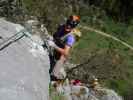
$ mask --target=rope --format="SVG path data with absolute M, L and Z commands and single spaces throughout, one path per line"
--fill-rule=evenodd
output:
M 125 46 L 132 50 L 133 50 L 133 46 L 132 46 L 125 42 L 117 38 L 116 37 L 101 31 L 88 27 L 84 26 L 78 26 L 86 30 L 92 31 L 97 33 L 101 35 L 112 39 L 119 42 L 120 43 Z

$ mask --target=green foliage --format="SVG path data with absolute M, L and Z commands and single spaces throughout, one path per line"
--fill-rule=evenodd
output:
M 129 19 L 131 19 L 133 15 L 132 13 L 131 15 L 132 11 L 131 9 L 133 8 L 132 4 L 133 2 L 132 0 L 125 1 L 127 0 L 98 0 L 100 1 L 96 0 L 88 0 L 88 2 L 85 2 L 86 4 L 95 6 L 99 8 L 104 9 L 104 11 L 105 11 L 107 15 L 112 16 L 110 17 L 118 21 L 129 21 Z
M 63 22 L 65 17 L 69 16 L 74 13 L 78 13 L 78 8 L 79 10 L 77 3 L 78 2 L 70 1 L 66 2 L 65 0 L 55 0 L 57 1 L 53 0 L 25 0 L 23 1 L 26 8 L 27 8 L 31 15 L 37 16 L 42 23 L 45 23 L 46 27 L 47 27 L 49 32 L 53 33 L 57 27 L 57 26 Z
M 63 94 L 61 94 L 57 93 L 57 92 L 54 87 L 53 88 L 50 84 L 49 88 L 50 100 L 65 100 L 63 96 Z
M 132 8 L 128 0 L 125 4 L 123 1 L 117 0 L 103 0 L 99 1 L 95 0 L 87 0 L 89 1 L 83 0 L 71 0 L 67 1 L 63 0 L 27 0 L 23 0 L 23 3 L 28 12 L 30 12 L 30 14 L 38 17 L 42 22 L 43 23 L 45 23 L 47 28 L 48 28 L 49 32 L 53 33 L 57 27 L 60 22 L 61 24 L 64 20 L 64 17 L 66 17 L 72 14 L 77 14 L 81 15 L 81 17 L 82 21 L 94 27 L 98 28 L 102 28 L 106 30 L 108 30 L 108 28 L 102 26 L 106 26 L 104 22 L 106 22 L 103 20 L 107 19 L 107 15 L 111 16 L 111 18 L 122 20 L 120 19 L 126 19 L 129 17 L 125 15 L 125 13 L 128 15 L 128 11 L 127 14 L 126 11 L 126 7 L 122 6 L 124 3 L 127 7 L 127 4 L 129 4 L 129 9 Z M 109 28 L 112 28 L 112 31 L 115 32 L 118 30 L 123 32 L 125 29 L 119 28 L 115 29 L 116 27 L 109 26 Z M 121 15 L 121 11 L 123 14 L 124 15 Z M 116 25 L 114 24 L 112 23 L 112 25 Z M 120 25 L 120 27 L 124 27 Z M 122 34 L 124 34 L 123 33 L 119 32 Z M 123 11 L 120 10 L 124 9 L 123 10 Z M 128 29 L 131 30 L 131 28 Z M 117 26 L 119 26 L 118 24 Z M 110 22 L 110 19 L 109 20 Z
M 126 43 L 132 44 L 133 42 L 133 24 L 132 17 L 133 15 L 130 11 L 132 7 L 131 5 L 133 1 L 129 0 L 125 2 L 126 1 L 116 0 L 62 0 L 23 0 L 24 5 L 27 10 L 30 14 L 31 15 L 37 16 L 42 23 L 44 23 L 50 33 L 51 33 L 55 32 L 56 28 L 57 28 L 58 24 L 65 20 L 66 17 L 72 14 L 79 14 L 81 17 L 81 23 L 87 25 L 105 32 L 117 37 L 124 41 L 128 42 Z M 81 29 L 83 36 L 79 42 L 74 48 L 72 52 L 72 59 L 73 61 L 78 63 L 83 62 L 89 58 L 91 54 L 96 54 L 96 57 L 90 61 L 90 63 L 86 65 L 84 65 L 88 67 L 83 72 L 85 76 L 80 75 L 78 78 L 83 78 L 90 72 L 95 74 L 102 79 L 103 78 L 102 82 L 111 88 L 115 89 L 117 91 L 124 96 L 126 96 L 133 95 L 133 93 L 130 87 L 133 87 L 133 74 L 133 67 L 132 69 L 133 61 L 133 54 L 131 50 L 126 47 L 125 47 L 121 44 L 111 39 L 109 39 L 99 35 L 94 32 L 90 32 Z M 55 93 L 52 100 L 61 100 L 59 95 Z M 127 94 L 126 92 L 130 92 L 132 94 Z M 127 23 L 122 23 L 122 21 L 124 21 Z M 85 71 L 89 69 L 89 70 L 90 71 L 86 72 Z
M 108 83 L 108 87 L 109 87 L 115 90 L 121 95 L 129 94 L 127 93 L 131 88 L 132 86 L 133 88 L 133 85 L 126 80 L 109 80 Z
M 111 34 L 116 36 L 117 37 L 121 39 L 123 39 L 124 36 L 124 39 L 129 36 L 128 35 L 126 32 L 127 28 L 126 29 L 127 26 L 125 24 L 121 23 L 117 23 L 110 19 L 106 20 L 105 21 L 105 22 L 103 26 L 103 30 L 108 33 L 112 33 Z
M 79 42 L 75 47 L 72 52 L 72 60 L 77 63 L 82 63 L 86 61 L 92 54 L 96 54 L 96 57 L 92 59 L 86 64 L 79 68 L 80 71 L 81 72 L 75 75 L 74 73 L 74 77 L 82 79 L 83 81 L 87 81 L 87 80 L 83 78 L 85 77 L 86 78 L 90 76 L 86 73 L 91 73 L 102 79 L 101 82 L 111 89 L 115 89 L 119 94 L 126 98 L 131 97 L 129 98 L 133 98 L 132 96 L 133 94 L 131 86 L 132 88 L 133 86 L 133 66 L 132 68 L 133 62 L 133 54 L 132 50 L 113 40 L 108 38 L 106 38 L 94 32 L 90 32 L 85 30 L 81 30 L 83 36 Z M 110 34 L 132 45 L 133 39 L 132 32 L 132 24 L 127 25 L 125 24 L 116 22 L 109 18 L 101 19 L 103 20 L 102 27 L 100 27 L 100 25 L 93 24 L 93 27 L 98 27 L 97 29 L 101 30 Z M 84 16 L 86 17 L 82 17 L 82 21 L 87 25 L 91 26 L 92 27 L 89 21 L 91 19 L 90 16 Z M 133 100 L 131 99 L 125 99 L 128 100 Z M 88 19 L 88 20 L 85 19 L 89 18 Z M 82 77 L 83 74 L 84 77 Z

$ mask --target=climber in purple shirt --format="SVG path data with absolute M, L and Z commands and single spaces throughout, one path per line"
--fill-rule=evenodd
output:
M 55 75 L 57 71 L 57 68 L 55 68 L 57 62 L 57 61 L 61 61 L 62 63 L 63 64 L 66 60 L 69 54 L 71 48 L 76 41 L 77 39 L 75 34 L 73 33 L 77 33 L 73 31 L 75 31 L 75 28 L 78 24 L 80 19 L 79 16 L 73 15 L 74 16 L 70 16 L 65 24 L 59 26 L 57 30 L 53 36 L 54 40 L 54 44 L 51 40 L 49 43 L 49 45 L 55 48 L 54 54 L 54 58 L 51 57 L 50 59 L 52 58 L 51 62 L 51 66 L 50 73 L 52 73 L 54 69 L 56 69 L 54 76 L 58 77 L 56 76 L 58 75 Z M 59 71 L 59 68 L 58 69 Z

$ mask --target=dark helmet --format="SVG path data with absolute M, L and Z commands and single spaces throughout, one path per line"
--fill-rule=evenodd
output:
M 74 28 L 79 24 L 80 20 L 80 16 L 74 15 L 71 16 L 70 15 L 66 23 L 66 24 L 72 26 L 70 27 Z

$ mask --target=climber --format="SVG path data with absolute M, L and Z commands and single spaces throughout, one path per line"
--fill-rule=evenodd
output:
M 70 16 L 66 22 L 65 24 L 59 26 L 57 30 L 54 34 L 53 36 L 54 42 L 52 41 L 48 41 L 49 46 L 53 47 L 54 49 L 55 47 L 54 53 L 54 57 L 50 57 L 51 62 L 51 66 L 50 73 L 54 75 L 51 76 L 55 76 L 53 77 L 59 79 L 63 76 L 58 75 L 61 73 L 58 71 L 62 71 L 60 72 L 64 73 L 64 77 L 63 75 L 64 78 L 65 74 L 63 67 L 62 66 L 66 60 L 69 54 L 70 50 L 74 43 L 78 40 L 81 35 L 80 31 L 77 29 L 76 28 L 76 27 L 79 23 L 80 18 L 78 17 L 80 16 L 72 15 L 74 16 Z

